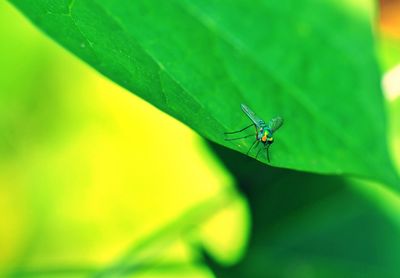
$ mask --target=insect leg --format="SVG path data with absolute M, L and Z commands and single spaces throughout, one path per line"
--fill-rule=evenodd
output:
M 270 164 L 269 152 L 269 148 L 270 144 L 268 144 L 266 148 L 267 152 L 267 159 Z
M 230 141 L 235 140 L 242 139 L 246 138 L 251 137 L 253 136 L 254 138 L 254 134 L 251 134 L 246 136 L 235 138 L 225 138 L 225 141 Z
M 240 130 L 231 132 L 224 132 L 224 134 L 233 134 L 241 132 L 247 129 L 252 126 L 254 126 L 254 124 L 249 124 L 251 125 L 247 126 L 244 128 Z
M 259 142 L 258 140 L 255 140 L 247 152 L 246 155 L 248 155 L 250 151 L 257 142 L 257 147 Z
M 261 147 L 257 153 L 256 158 L 255 156 L 256 160 L 260 152 L 263 148 L 262 149 Z

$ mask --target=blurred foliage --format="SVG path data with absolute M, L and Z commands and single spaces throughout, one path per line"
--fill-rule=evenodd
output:
M 400 63 L 400 1 L 394 0 L 380 0 L 380 8 L 379 33 L 379 54 L 382 67 L 385 71 L 395 66 Z
M 322 176 L 272 168 L 266 169 L 259 164 L 241 155 L 214 145 L 216 151 L 227 166 L 235 175 L 241 190 L 248 199 L 252 215 L 252 226 L 249 245 L 245 257 L 237 264 L 224 268 L 215 263 L 210 257 L 206 260 L 218 277 L 346 277 L 398 277 L 400 273 L 398 266 L 400 258 L 400 243 L 398 239 L 400 232 L 400 200 L 399 196 L 385 189 L 381 185 L 363 181 L 332 176 Z
M 400 63 L 400 38 L 397 38 L 391 37 L 386 34 L 382 33 L 380 36 L 379 43 L 380 60 L 383 70 L 388 70 L 397 65 Z
M 389 109 L 391 122 L 390 135 L 390 140 L 392 148 L 392 155 L 397 166 L 398 171 L 400 171 L 400 96 L 393 100 L 390 104 Z M 400 81 L 400 76 L 399 79 Z
M 372 134 L 386 134 L 386 122 L 371 28 L 373 5 L 371 1 L 320 1 L 316 0 L 298 1 L 291 0 L 279 1 L 190 1 L 182 0 L 168 1 L 144 0 L 74 1 L 46 0 L 30 2 L 22 0 L 11 0 L 15 5 L 39 27 L 60 43 L 114 81 L 140 96 L 162 110 L 182 121 L 207 138 L 241 152 L 246 152 L 252 143 L 250 139 L 235 143 L 224 141 L 223 132 L 242 128 L 247 122 L 239 108 L 241 103 L 246 103 L 266 121 L 277 114 L 286 118 L 286 124 L 277 134 L 271 163 L 276 166 L 319 173 L 350 174 L 372 178 L 398 188 L 399 180 L 389 159 L 385 139 L 378 144 L 366 144 L 365 140 Z M 265 156 L 259 156 L 259 160 L 266 161 Z
M 202 144 L 198 136 L 178 122 L 106 80 L 47 39 L 35 29 L 8 3 L 0 2 L 0 13 L 0 142 L 0 276 L 4 277 L 8 273 L 24 276 L 45 277 L 62 276 L 77 277 L 101 271 L 120 262 L 129 250 L 135 250 L 131 257 L 138 266 L 137 275 L 152 276 L 150 269 L 160 262 L 171 265 L 155 272 L 173 276 L 177 273 L 195 277 L 209 277 L 208 270 L 191 262 L 196 259 L 196 252 L 188 243 L 198 238 L 224 260 L 233 260 L 239 255 L 247 229 L 245 204 L 232 190 L 232 179 Z M 164 241 L 169 240 L 157 250 L 148 251 L 150 245 Z M 224 233 L 225 229 L 236 231 L 228 236 Z M 170 232 L 165 235 L 159 232 L 167 227 Z M 176 222 L 178 216 L 187 216 L 183 220 Z M 222 196 L 230 201 L 221 203 Z M 149 263 L 148 253 L 153 254 Z

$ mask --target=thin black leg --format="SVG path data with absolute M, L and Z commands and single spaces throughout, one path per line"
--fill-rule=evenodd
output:
M 257 142 L 257 146 L 259 142 L 258 140 L 255 140 L 249 149 L 246 154 L 247 156 L 250 152 L 250 151 Z
M 224 134 L 233 134 L 241 132 L 249 128 L 249 127 L 254 126 L 254 124 L 250 124 L 250 125 L 238 131 L 228 132 L 224 132 Z
M 260 148 L 258 152 L 257 153 L 256 158 L 255 156 L 256 160 L 261 150 L 263 150 L 263 148 Z
M 242 136 L 244 137 L 234 138 L 226 138 L 223 140 L 228 141 L 237 140 L 246 138 L 254 136 L 252 137 L 256 136 L 253 134 L 249 134 L 251 135 Z

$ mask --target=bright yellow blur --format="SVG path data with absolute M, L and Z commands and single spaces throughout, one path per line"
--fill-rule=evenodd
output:
M 208 277 L 211 273 L 192 262 L 198 258 L 188 242 L 201 241 L 219 258 L 228 262 L 237 259 L 244 245 L 248 224 L 246 205 L 233 190 L 233 180 L 194 132 L 135 96 L 105 79 L 39 32 L 5 1 L 0 3 L 0 33 L 2 40 L 0 47 L 0 271 L 32 270 L 88 268 L 98 270 L 120 263 L 125 253 L 156 232 L 203 202 L 218 204 L 219 200 L 229 199 L 215 211 L 207 211 L 207 204 L 176 223 L 176 235 L 169 238 L 169 243 L 152 251 L 152 256 L 184 264 L 186 268 L 176 270 L 197 277 Z M 199 223 L 202 227 L 194 228 L 185 222 Z M 151 273 L 147 272 L 145 277 L 153 277 Z

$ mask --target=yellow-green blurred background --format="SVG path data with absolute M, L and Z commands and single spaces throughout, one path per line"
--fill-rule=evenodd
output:
M 40 32 L 8 3 L 3 0 L 0 4 L 0 265 L 0 276 L 7 275 L 77 276 L 104 270 L 117 264 L 129 268 L 132 263 L 140 269 L 134 274 L 153 278 L 157 275 L 176 277 L 177 273 L 184 273 L 186 277 L 210 277 L 210 273 L 198 263 L 198 255 L 192 247 L 202 243 L 221 261 L 229 263 L 238 258 L 246 241 L 248 226 L 248 214 L 245 203 L 235 191 L 231 176 L 208 150 L 204 142 L 190 129 L 128 92 L 107 80 Z
M 212 277 L 211 273 L 201 264 L 197 246 L 203 245 L 222 263 L 229 264 L 239 259 L 245 247 L 249 231 L 250 217 L 246 203 L 235 190 L 234 180 L 209 150 L 200 137 L 182 124 L 104 78 L 35 28 L 11 5 L 2 0 L 0 7 L 0 277 L 9 275 L 42 277 L 63 276 L 77 277 L 104 271 L 115 266 L 130 270 L 134 277 Z M 400 129 L 397 118 L 400 112 L 400 100 L 395 86 L 400 83 L 397 74 L 386 83 L 391 114 L 391 145 L 400 166 Z M 382 52 L 383 62 L 394 59 Z

